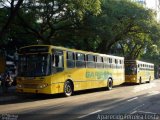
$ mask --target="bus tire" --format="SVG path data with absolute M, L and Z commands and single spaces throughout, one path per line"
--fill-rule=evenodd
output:
M 149 83 L 151 82 L 151 75 L 149 78 L 149 81 L 146 82 Z
M 139 81 L 139 85 L 142 84 L 142 78 L 140 77 Z
M 66 81 L 64 87 L 64 95 L 67 97 L 71 96 L 73 93 L 73 85 L 70 81 Z
M 107 86 L 107 90 L 111 90 L 113 87 L 113 80 L 112 79 L 108 79 L 107 83 L 108 81 Z

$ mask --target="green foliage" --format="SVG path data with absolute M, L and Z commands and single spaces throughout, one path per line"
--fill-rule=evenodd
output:
M 45 44 L 59 44 L 64 42 L 62 41 L 57 42 L 57 40 L 61 40 L 62 37 L 67 35 L 67 32 L 64 36 L 61 32 L 75 30 L 78 25 L 78 23 L 82 21 L 85 13 L 91 14 L 94 15 L 98 15 L 101 11 L 100 1 L 98 0 L 46 0 L 40 1 L 42 0 L 38 0 L 36 1 L 24 1 L 18 14 L 15 21 L 12 21 L 12 25 L 10 25 L 9 32 L 5 38 L 6 43 L 9 43 L 8 38 L 12 39 L 12 41 L 18 42 L 21 38 L 22 44 L 24 40 L 24 45 L 27 41 L 26 40 L 27 38 L 29 42 L 31 42 L 31 44 L 36 43 L 37 40 Z M 5 21 L 5 17 L 2 17 L 2 20 Z M 6 7 L 8 11 L 9 10 L 11 9 Z M 4 11 L 5 7 L 1 9 Z M 0 25 L 1 28 L 4 25 Z M 3 14 L 6 15 L 4 12 L 2 12 Z M 2 44 L 4 43 L 3 41 Z
M 86 30 L 90 31 L 90 37 L 89 37 L 84 34 L 82 38 L 87 37 L 85 38 L 89 38 L 88 41 L 92 38 L 92 43 L 96 43 L 93 41 L 97 41 L 97 37 L 99 42 L 95 42 L 98 44 L 92 44 L 92 51 L 97 51 L 103 53 L 107 53 L 116 54 L 124 56 L 128 59 L 137 59 L 141 57 L 145 52 L 145 51 L 149 45 L 153 44 L 153 41 L 157 41 L 159 37 L 159 33 L 157 29 L 159 29 L 157 23 L 154 18 L 154 12 L 148 9 L 146 9 L 142 6 L 138 4 L 132 2 L 128 0 L 102 0 L 102 13 L 97 16 L 90 15 L 86 14 L 86 18 L 82 25 L 85 32 Z M 84 45 L 87 42 L 85 41 Z
M 44 0 L 46 1 L 31 2 L 24 4 L 23 7 L 24 8 L 20 16 L 19 15 L 22 25 L 23 26 L 32 33 L 39 39 L 44 43 L 48 43 L 51 44 L 55 42 L 54 40 L 59 37 L 60 33 L 58 32 L 63 32 L 61 31 L 66 30 L 75 29 L 78 24 L 83 18 L 84 14 L 88 12 L 94 15 L 95 15 L 99 14 L 101 10 L 100 7 L 100 1 L 98 0 L 67 0 L 69 1 L 63 0 Z M 32 23 L 28 23 L 28 20 L 23 19 L 28 17 L 32 19 Z M 27 10 L 27 14 L 26 12 Z
M 8 18 L 8 9 L 4 8 L 0 8 L 0 30 L 1 30 L 3 26 L 4 26 L 6 21 Z M 7 40 L 8 35 L 6 35 L 2 37 L 4 38 L 2 39 L 0 39 L 0 45 L 3 43 L 7 44 L 6 38 Z
M 129 0 L 42 0 L 24 1 L 19 11 L 14 20 L 7 31 L 7 33 L 0 42 L 0 43 L 11 44 L 15 46 L 15 47 L 19 47 L 24 45 L 41 43 L 44 44 L 51 44 L 90 51 L 114 54 L 124 56 L 128 59 L 145 59 L 149 61 L 148 58 L 152 61 L 155 61 L 151 58 L 155 58 L 160 55 L 159 50 L 160 52 L 159 44 L 160 46 L 160 26 L 155 20 L 155 14 L 152 10 L 146 9 L 144 7 Z M 0 29 L 2 28 L 8 18 L 10 8 L 5 7 L 1 7 L 0 10 Z M 157 47 L 153 46 L 157 44 Z
M 146 50 L 144 54 L 142 55 L 142 59 L 145 60 L 150 61 L 154 63 L 156 64 L 154 65 L 159 65 L 160 63 L 159 64 L 160 58 L 160 46 L 159 48 L 160 44 L 160 24 L 158 24 L 154 23 L 152 28 L 150 29 L 150 33 L 151 43 L 147 45 L 149 46 L 146 47 Z

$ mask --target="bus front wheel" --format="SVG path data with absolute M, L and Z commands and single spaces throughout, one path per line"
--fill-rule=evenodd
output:
M 140 77 L 139 81 L 139 85 L 142 84 L 142 78 Z
M 73 93 L 73 86 L 71 82 L 70 81 L 66 81 L 64 87 L 64 95 L 67 97 L 71 96 Z
M 112 79 L 108 79 L 108 81 L 107 90 L 111 90 L 113 87 L 113 83 Z

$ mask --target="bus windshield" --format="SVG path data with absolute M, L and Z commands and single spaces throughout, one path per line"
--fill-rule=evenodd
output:
M 48 54 L 29 54 L 27 55 L 20 55 L 19 58 L 18 73 L 19 76 L 30 77 L 36 77 L 45 76 L 51 74 L 51 67 L 50 62 L 51 56 Z
M 136 65 L 132 64 L 126 64 L 125 67 L 125 74 L 128 75 L 136 75 L 137 73 L 137 69 Z

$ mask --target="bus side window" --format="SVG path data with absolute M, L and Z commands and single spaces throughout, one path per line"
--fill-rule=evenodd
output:
M 103 58 L 104 62 L 104 68 L 108 68 L 109 67 L 108 62 L 108 58 L 106 57 Z
M 52 73 L 54 73 L 59 72 L 64 70 L 63 57 L 63 53 L 62 55 L 63 51 L 56 51 L 56 49 L 52 55 Z
M 74 68 L 75 66 L 75 56 L 73 52 L 67 51 L 67 68 Z
M 85 68 L 86 67 L 85 58 L 85 54 L 81 53 L 76 53 L 76 67 L 79 68 Z
M 55 67 L 63 67 L 62 62 L 62 56 L 56 55 L 55 56 Z
M 97 68 L 104 68 L 103 59 L 103 57 L 99 56 L 97 56 L 96 65 Z
M 112 62 L 112 58 L 109 58 L 110 69 L 111 68 L 113 68 Z
M 93 55 L 88 54 L 87 56 L 86 54 L 87 62 L 87 68 L 95 68 L 96 67 L 95 60 L 95 56 Z
M 114 68 L 117 69 L 118 69 L 118 65 L 116 64 L 118 64 L 118 60 L 116 59 L 115 58 Z

